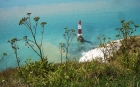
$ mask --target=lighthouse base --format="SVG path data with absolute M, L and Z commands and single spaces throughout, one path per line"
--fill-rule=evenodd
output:
M 84 42 L 84 38 L 82 36 L 78 36 L 77 39 L 78 41 L 83 42 Z

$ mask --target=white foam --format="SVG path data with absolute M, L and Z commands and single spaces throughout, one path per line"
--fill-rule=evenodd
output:
M 94 59 L 100 58 L 103 62 L 104 60 L 104 54 L 108 57 L 113 56 L 112 52 L 116 52 L 118 49 L 119 51 L 119 49 L 121 45 L 121 44 L 120 40 L 115 40 L 117 41 L 112 41 L 112 42 L 106 45 L 106 48 L 102 47 L 99 47 L 91 50 L 87 52 L 83 52 L 82 55 L 82 56 L 79 61 L 80 62 L 89 62 L 93 60 Z

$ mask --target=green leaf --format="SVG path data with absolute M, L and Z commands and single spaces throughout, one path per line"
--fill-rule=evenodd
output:
M 124 23 L 125 20 L 121 20 L 121 23 Z
M 22 25 L 23 24 L 23 20 L 20 20 L 19 23 L 19 25 Z
M 24 36 L 23 39 L 27 40 L 27 36 Z
M 116 36 L 116 37 L 120 37 L 120 34 L 119 34 L 117 35 Z
M 3 56 L 7 56 L 7 53 L 3 53 Z
M 133 20 L 129 21 L 133 24 L 134 24 L 134 21 Z
M 73 32 L 75 32 L 75 30 L 73 29 L 70 30 Z
M 137 28 L 140 27 L 136 24 L 134 25 L 136 29 Z
M 63 29 L 67 30 L 69 28 L 66 27 Z
M 62 42 L 58 43 L 61 45 L 62 45 Z

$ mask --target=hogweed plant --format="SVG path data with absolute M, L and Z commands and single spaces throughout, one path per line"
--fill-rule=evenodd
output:
M 36 41 L 38 41 L 36 37 L 38 24 L 39 24 L 38 22 L 40 18 L 38 17 L 33 18 L 35 23 L 36 24 L 32 26 L 31 23 L 30 19 L 31 19 L 30 17 L 31 13 L 27 13 L 28 17 L 26 17 L 22 18 L 19 22 L 19 25 L 23 25 L 31 32 L 32 38 L 33 39 L 29 39 L 28 36 L 24 36 L 23 39 L 19 39 L 22 40 L 24 40 L 26 42 L 25 45 L 32 49 L 41 59 L 41 60 L 33 62 L 31 62 L 31 59 L 29 59 L 27 60 L 25 65 L 20 68 L 18 72 L 18 76 L 21 77 L 24 83 L 28 84 L 28 86 L 39 86 L 43 87 L 47 85 L 48 81 L 47 74 L 48 76 L 48 72 L 50 72 L 54 71 L 54 69 L 53 62 L 49 63 L 47 57 L 44 57 L 43 48 L 43 42 L 44 30 L 45 24 L 47 24 L 46 22 L 42 22 L 41 25 L 42 28 L 41 33 L 42 37 L 41 35 L 40 43 L 38 42 Z M 38 80 L 39 78 L 39 82 Z
M 19 22 L 19 25 L 23 25 L 30 31 L 33 38 L 33 40 L 28 39 L 28 38 L 29 37 L 25 36 L 22 38 L 26 41 L 26 45 L 32 49 L 41 59 L 43 61 L 44 56 L 43 51 L 43 47 L 42 43 L 44 34 L 44 28 L 45 24 L 48 24 L 46 22 L 42 22 L 41 24 L 42 28 L 41 34 L 42 36 L 40 42 L 40 44 L 38 43 L 36 37 L 36 33 L 38 25 L 38 22 L 40 18 L 38 17 L 34 17 L 34 20 L 35 24 L 32 28 L 31 21 L 30 22 L 31 18 L 30 17 L 31 13 L 27 13 L 28 17 L 26 17 L 22 18 Z M 32 44 L 35 44 L 37 48 L 39 51 L 38 53 L 37 49 L 36 51 Z
M 64 49 L 65 47 L 66 55 L 66 63 L 68 60 L 69 47 L 74 37 L 76 36 L 75 31 L 74 29 L 63 28 L 65 29 L 65 33 L 63 35 L 66 41 L 66 44 L 63 45 Z
M 19 69 L 20 67 L 20 60 L 18 56 L 18 51 L 19 47 L 17 43 L 19 40 L 20 42 L 20 39 L 14 38 L 8 41 L 8 43 L 10 43 L 13 50 L 14 50 L 14 54 L 15 54 L 18 66 Z

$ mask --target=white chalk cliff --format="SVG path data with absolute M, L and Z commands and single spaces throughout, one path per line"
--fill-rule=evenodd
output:
M 112 42 L 106 45 L 106 47 L 99 47 L 91 50 L 87 52 L 82 53 L 83 56 L 80 58 L 79 62 L 89 62 L 93 60 L 93 59 L 97 59 L 98 58 L 102 59 L 103 62 L 104 60 L 104 54 L 108 57 L 113 56 L 112 52 L 116 52 L 118 49 L 119 51 L 119 49 L 121 45 L 121 44 L 120 40 L 115 40 L 117 41 L 112 41 Z

